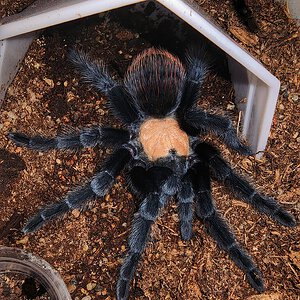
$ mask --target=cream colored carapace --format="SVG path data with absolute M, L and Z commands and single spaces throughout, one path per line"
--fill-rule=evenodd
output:
M 188 136 L 185 132 L 180 129 L 178 122 L 173 118 L 169 117 L 161 119 L 153 118 L 148 119 L 141 125 L 139 135 L 140 141 L 147 156 L 150 161 L 154 161 L 160 158 L 166 157 L 170 152 L 170 150 L 175 150 L 177 155 L 182 156 L 189 156 L 189 140 Z

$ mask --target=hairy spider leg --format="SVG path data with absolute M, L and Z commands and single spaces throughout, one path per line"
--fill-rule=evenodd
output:
M 226 145 L 239 153 L 244 155 L 248 155 L 252 154 L 251 149 L 240 141 L 232 124 L 229 119 L 221 116 L 210 114 L 197 108 L 193 107 L 185 112 L 184 117 L 185 122 L 195 130 L 198 130 L 198 133 L 204 134 L 208 131 L 214 134 L 219 137 L 224 141 Z
M 196 213 L 199 218 L 203 220 L 206 227 L 211 236 L 216 240 L 217 244 L 229 254 L 231 258 L 236 264 L 240 268 L 244 271 L 249 282 L 256 290 L 260 292 L 264 291 L 264 286 L 261 273 L 255 265 L 250 256 L 246 252 L 238 243 L 234 235 L 226 223 L 216 210 L 211 194 L 209 167 L 205 162 L 198 162 L 192 168 L 193 176 L 193 186 L 195 195 Z
M 209 71 L 211 63 L 211 59 L 208 54 L 208 50 L 206 46 L 202 45 L 195 45 L 187 49 L 186 54 L 186 66 L 187 72 L 186 79 L 184 87 L 184 91 L 182 97 L 178 111 L 179 114 L 192 106 L 196 104 L 196 103 L 199 98 L 200 89 Z
M 79 51 L 73 49 L 69 55 L 70 61 L 74 64 L 75 68 L 79 70 L 82 75 L 84 81 L 92 85 L 99 91 L 103 93 L 108 97 L 109 101 L 109 106 L 113 112 L 120 120 L 126 124 L 130 124 L 135 121 L 139 119 L 139 114 L 134 102 L 132 98 L 125 89 L 123 85 L 115 81 L 109 73 L 106 66 L 102 61 L 96 60 L 92 60 L 85 52 Z
M 131 159 L 131 151 L 126 147 L 122 147 L 114 151 L 104 164 L 101 171 L 94 176 L 87 184 L 72 191 L 59 203 L 54 203 L 42 209 L 34 216 L 29 220 L 23 229 L 24 234 L 36 231 L 48 221 L 58 217 L 73 209 L 81 207 L 87 203 L 87 201 L 96 196 L 103 197 L 111 186 L 116 177 Z
M 135 185 L 135 190 L 139 192 L 140 194 L 145 196 L 140 206 L 138 213 L 135 214 L 131 233 L 129 239 L 129 250 L 121 267 L 120 274 L 117 284 L 117 300 L 123 300 L 127 299 L 129 292 L 130 282 L 134 274 L 134 272 L 144 250 L 148 237 L 150 233 L 152 224 L 154 223 L 159 213 L 159 211 L 165 204 L 167 196 L 162 190 L 161 186 L 163 182 L 160 181 L 161 178 L 169 178 L 171 170 L 167 168 L 153 167 L 146 170 L 140 166 L 132 168 L 131 176 L 132 184 Z M 147 182 L 151 181 L 150 186 L 142 185 L 141 183 L 143 179 Z M 143 176 L 137 181 L 137 175 Z
M 191 239 L 192 235 L 193 214 L 194 214 L 193 210 L 194 196 L 193 188 L 192 186 L 190 173 L 188 170 L 188 172 L 183 178 L 177 194 L 178 216 L 179 214 L 180 226 L 181 236 L 183 240 L 187 241 Z
M 203 156 L 208 161 L 212 171 L 214 177 L 223 182 L 228 187 L 232 190 L 235 195 L 245 202 L 250 204 L 259 211 L 269 216 L 281 224 L 290 227 L 294 227 L 296 224 L 296 222 L 292 215 L 283 209 L 275 199 L 261 195 L 244 179 L 240 176 L 236 174 L 226 161 L 222 158 L 218 150 L 214 147 L 206 143 L 201 143 L 196 146 L 195 151 L 199 155 Z
M 7 135 L 13 142 L 19 146 L 26 147 L 33 150 L 44 151 L 52 149 L 70 149 L 74 150 L 82 148 L 93 147 L 98 144 L 108 146 L 120 146 L 125 143 L 129 141 L 130 135 L 127 130 L 113 128 L 107 127 L 92 127 L 90 128 L 84 128 L 80 131 L 73 129 L 69 129 L 65 130 L 62 134 L 57 136 L 53 138 L 49 138 L 42 136 L 35 136 L 31 137 L 18 132 L 11 132 Z

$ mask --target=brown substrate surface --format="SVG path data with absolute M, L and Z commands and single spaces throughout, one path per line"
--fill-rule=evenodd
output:
M 9 88 L 7 95 L 0 110 L 0 241 L 1 245 L 21 248 L 41 256 L 60 272 L 69 289 L 73 299 L 115 299 L 115 285 L 120 265 L 127 249 L 127 241 L 133 216 L 139 204 L 128 188 L 123 173 L 118 179 L 107 196 L 94 202 L 91 208 L 81 211 L 75 210 L 66 216 L 48 224 L 34 234 L 23 235 L 21 229 L 28 218 L 37 212 L 38 208 L 59 200 L 71 189 L 83 182 L 97 171 L 111 150 L 98 147 L 75 152 L 63 151 L 35 152 L 16 146 L 6 138 L 8 131 L 18 131 L 33 135 L 39 134 L 53 136 L 69 127 L 80 127 L 101 124 L 119 127 L 120 123 L 108 112 L 105 97 L 79 80 L 66 56 L 69 49 L 77 46 L 106 61 L 117 77 L 122 76 L 135 55 L 153 44 L 137 30 L 129 29 L 119 23 L 102 16 L 96 16 L 46 30 L 31 46 L 17 76 Z M 146 250 L 132 282 L 130 299 L 249 299 L 300 299 L 300 261 L 299 228 L 284 228 L 237 199 L 218 183 L 213 183 L 213 195 L 219 210 L 225 216 L 240 242 L 251 254 L 262 272 L 265 280 L 266 292 L 260 295 L 248 285 L 243 274 L 217 245 L 206 232 L 201 221 L 194 219 L 194 236 L 190 242 L 183 242 L 178 231 L 178 218 L 175 204 L 172 199 L 155 224 Z M 300 121 L 299 30 L 285 7 L 272 0 L 251 1 L 251 9 L 259 30 L 251 34 L 237 14 L 230 1 L 198 1 L 200 6 L 234 39 L 265 65 L 281 82 L 281 89 L 268 144 L 263 159 L 239 156 L 211 136 L 207 138 L 217 145 L 234 168 L 246 176 L 265 193 L 274 197 L 299 220 L 300 205 L 299 170 Z M 228 115 L 239 129 L 238 113 L 233 103 L 234 91 L 227 76 L 212 72 L 205 83 L 198 104 L 208 110 Z M 8 15 L 14 5 L 1 0 L 3 15 Z M 14 1 L 16 5 L 15 12 L 21 2 L 27 3 L 31 1 Z

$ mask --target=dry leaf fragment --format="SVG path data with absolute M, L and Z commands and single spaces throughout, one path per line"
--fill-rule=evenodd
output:
M 16 240 L 16 244 L 27 244 L 29 240 L 29 238 L 30 237 L 26 236 L 24 238 L 17 241 Z
M 238 39 L 243 43 L 250 46 L 258 44 L 259 40 L 259 38 L 255 35 L 246 31 L 241 28 L 235 26 L 231 26 L 229 29 L 230 33 L 231 33 Z

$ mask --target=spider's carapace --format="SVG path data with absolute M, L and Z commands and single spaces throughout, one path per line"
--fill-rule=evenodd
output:
M 170 152 L 175 150 L 177 155 L 182 156 L 189 156 L 189 140 L 188 136 L 179 126 L 178 122 L 173 118 L 169 117 L 167 118 L 158 119 L 156 118 L 151 118 L 142 123 L 139 134 L 140 141 L 143 147 L 145 153 L 150 161 L 154 161 L 160 158 L 166 157 Z

